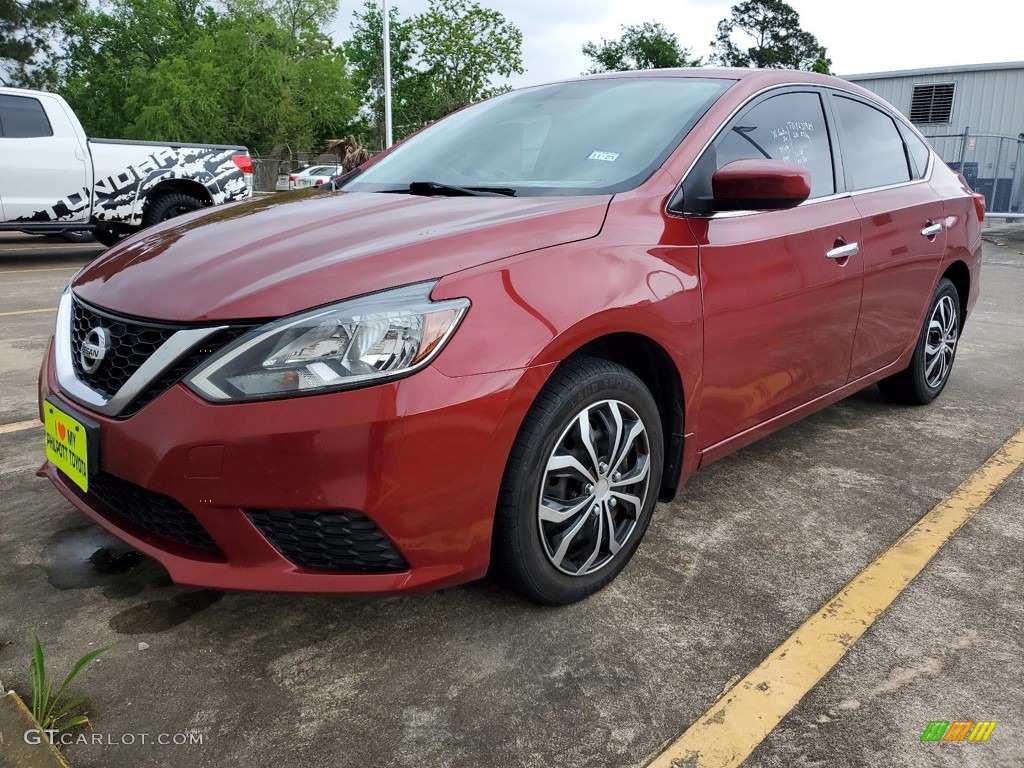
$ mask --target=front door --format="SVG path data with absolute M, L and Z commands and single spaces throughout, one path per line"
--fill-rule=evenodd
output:
M 718 137 L 692 172 L 708 174 L 737 158 L 768 158 L 801 164 L 811 172 L 811 199 L 793 210 L 714 215 L 709 218 L 688 220 L 698 242 L 704 309 L 704 375 L 698 416 L 702 450 L 847 384 L 862 292 L 863 264 L 858 252 L 861 236 L 860 213 L 836 176 L 833 149 L 835 142 L 825 117 L 821 93 L 815 90 L 795 90 L 765 97 L 748 108 Z

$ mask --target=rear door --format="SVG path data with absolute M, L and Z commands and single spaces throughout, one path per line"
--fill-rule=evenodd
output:
M 946 239 L 943 200 L 925 180 L 929 153 L 908 142 L 920 141 L 908 131 L 902 132 L 893 116 L 867 101 L 848 94 L 832 93 L 831 98 L 838 125 L 845 177 L 863 221 L 861 258 L 864 266 L 864 296 L 852 355 L 851 380 L 860 378 L 893 363 L 917 339 L 945 248 Z
M 705 330 L 704 378 L 699 413 L 702 450 L 846 384 L 862 289 L 862 262 L 856 253 L 860 238 L 859 212 L 837 176 L 833 132 L 827 120 L 823 92 L 809 88 L 775 92 L 755 102 L 727 126 L 690 172 L 710 188 L 710 174 L 731 161 L 744 158 L 768 158 L 800 164 L 811 171 L 812 198 L 796 208 L 784 211 L 729 213 L 687 220 L 699 243 Z M 692 186 L 689 175 L 684 189 Z
M 9 222 L 86 221 L 89 216 L 87 155 L 80 138 L 60 103 L 55 99 L 31 95 L 6 94 L 0 94 L 0 197 L 3 201 L 4 220 Z M 49 109 L 44 108 L 44 98 Z

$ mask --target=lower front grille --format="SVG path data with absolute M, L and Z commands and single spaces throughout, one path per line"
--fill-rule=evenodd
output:
M 141 529 L 157 536 L 189 547 L 219 554 L 219 549 L 207 532 L 189 511 L 174 499 L 151 491 L 107 473 L 101 472 L 89 478 L 89 492 L 82 496 L 87 500 L 98 500 L 113 513 Z
M 404 571 L 408 569 L 408 564 L 385 534 L 366 516 L 356 512 L 332 512 L 277 510 L 249 510 L 247 515 L 263 536 L 286 558 L 294 564 L 308 568 L 344 572 L 372 573 Z

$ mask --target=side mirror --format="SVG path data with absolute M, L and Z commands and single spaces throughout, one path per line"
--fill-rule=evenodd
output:
M 781 210 L 795 207 L 809 197 L 811 177 L 809 171 L 800 165 L 768 159 L 744 159 L 731 162 L 716 171 L 712 177 L 712 200 L 707 201 L 710 212 L 745 210 Z

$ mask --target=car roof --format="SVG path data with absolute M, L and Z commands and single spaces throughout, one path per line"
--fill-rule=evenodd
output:
M 788 85 L 816 85 L 844 90 L 898 113 L 890 104 L 876 94 L 854 83 L 832 75 L 826 75 L 802 70 L 711 67 L 674 68 L 607 72 L 556 81 L 565 83 L 592 80 L 630 78 L 697 78 L 731 80 L 739 86 L 737 96 L 744 98 L 756 92 L 772 87 Z

